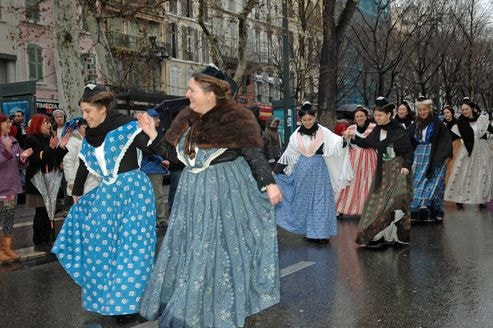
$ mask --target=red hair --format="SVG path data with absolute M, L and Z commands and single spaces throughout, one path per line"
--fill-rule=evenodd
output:
M 27 134 L 31 135 L 34 134 L 41 134 L 41 127 L 43 123 L 43 122 L 48 121 L 49 123 L 49 117 L 43 114 L 39 114 L 32 115 L 29 126 L 27 130 Z
M 0 113 L 0 123 L 2 123 L 6 121 L 7 121 L 8 117 L 2 113 Z

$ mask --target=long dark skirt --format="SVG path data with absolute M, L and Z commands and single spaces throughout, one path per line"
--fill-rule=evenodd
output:
M 408 243 L 410 239 L 410 205 L 413 195 L 412 189 L 413 181 L 411 173 L 406 176 L 402 175 L 400 171 L 403 166 L 403 159 L 400 157 L 396 157 L 389 161 L 384 161 L 382 169 L 382 179 L 380 187 L 377 191 L 374 191 L 374 181 L 371 188 L 369 196 L 365 204 L 359 223 L 356 242 L 360 244 L 365 244 L 372 240 L 378 235 L 384 237 L 385 241 L 390 242 Z

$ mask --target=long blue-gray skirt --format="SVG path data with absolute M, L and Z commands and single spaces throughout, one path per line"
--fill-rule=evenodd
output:
M 265 194 L 259 191 L 248 164 L 241 156 L 233 161 L 212 165 L 200 172 L 193 173 L 190 167 L 186 167 L 182 173 L 175 198 L 168 229 L 159 252 L 153 274 L 144 294 L 140 310 L 141 315 L 150 320 L 155 320 L 159 317 L 159 327 L 242 327 L 246 317 L 258 312 L 280 301 L 277 238 L 274 211 Z M 214 150 L 199 150 L 195 159 L 196 165 L 200 166 Z
M 276 182 L 282 190 L 283 196 L 283 201 L 276 206 L 276 221 L 279 226 L 291 232 L 306 235 L 307 238 L 318 239 L 327 239 L 337 234 L 337 226 L 335 200 L 328 170 L 324 159 L 321 154 L 308 157 L 301 155 L 294 167 L 291 175 L 278 174 L 275 178 Z

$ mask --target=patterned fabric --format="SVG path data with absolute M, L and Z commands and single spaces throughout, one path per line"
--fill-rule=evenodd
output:
M 283 201 L 276 206 L 276 223 L 283 228 L 291 232 L 306 235 L 307 238 L 320 239 L 327 239 L 337 234 L 337 227 L 334 194 L 332 189 L 331 180 L 324 159 L 321 155 L 315 155 L 311 157 L 300 156 L 295 166 L 291 175 L 276 175 L 275 179 L 283 194 Z
M 413 183 L 413 187 L 414 195 L 411 204 L 411 211 L 417 211 L 422 205 L 430 208 L 434 214 L 443 217 L 443 200 L 445 188 L 445 179 L 446 167 L 445 163 L 440 167 L 434 169 L 431 180 L 426 177 L 426 173 L 430 159 L 431 147 L 431 143 L 426 144 L 419 144 L 415 150 L 414 155 L 413 172 L 414 176 Z
M 99 186 L 82 196 L 76 204 L 72 206 L 52 250 L 57 256 L 62 266 L 82 289 L 82 304 L 85 309 L 107 315 L 115 315 L 137 313 L 142 293 L 147 284 L 153 267 L 155 244 L 155 210 L 150 181 L 143 171 L 135 170 L 117 174 L 119 163 L 124 153 L 140 130 L 132 122 L 108 133 L 103 144 L 108 172 Z M 84 141 L 81 155 L 90 171 L 103 175 L 95 157 L 93 148 Z
M 219 151 L 214 149 L 198 149 L 194 163 L 187 162 L 187 167 L 182 171 L 170 218 L 168 229 L 163 241 L 150 282 L 143 296 L 140 314 L 150 320 L 159 319 L 159 327 L 242 327 L 246 317 L 277 303 L 280 297 L 277 240 L 273 208 L 263 193 L 259 191 L 247 162 L 241 157 L 233 161 L 208 166 L 207 161 Z M 178 151 L 183 156 L 183 136 Z
M 12 235 L 14 228 L 14 218 L 15 208 L 17 201 L 17 195 L 12 195 L 10 196 L 0 196 L 0 224 L 2 228 L 3 233 L 7 235 Z
M 412 173 L 405 176 L 400 173 L 404 163 L 402 157 L 394 157 L 393 159 L 383 162 L 381 186 L 376 193 L 372 187 L 359 222 L 356 242 L 360 244 L 365 244 L 374 239 L 375 236 L 389 227 L 395 224 L 397 240 L 385 240 L 389 242 L 395 241 L 402 243 L 407 243 L 410 239 L 410 211 L 409 207 L 412 197 Z M 398 222 L 395 222 L 396 212 L 404 213 L 404 217 L 400 218 Z
M 473 204 L 488 203 L 493 197 L 493 157 L 491 154 L 491 140 L 480 139 L 487 131 L 489 122 L 487 116 L 480 116 L 477 122 L 470 123 L 474 133 L 474 146 L 470 156 L 462 143 L 455 160 L 447 184 L 444 197 L 446 201 L 468 204 Z M 460 134 L 456 125 L 451 129 L 455 134 Z
M 367 149 L 361 148 L 351 143 L 349 152 L 351 165 L 354 173 L 354 178 L 351 182 L 351 184 L 340 192 L 337 202 L 337 212 L 347 215 L 361 215 L 375 172 L 377 157 L 375 150 L 370 148 Z M 376 124 L 371 123 L 363 134 L 360 134 L 356 129 L 356 125 L 352 125 L 348 129 L 361 137 L 365 137 L 370 134 Z

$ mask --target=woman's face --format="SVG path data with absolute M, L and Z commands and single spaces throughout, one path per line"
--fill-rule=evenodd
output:
M 445 109 L 444 108 L 443 113 L 445 120 L 450 121 L 452 118 L 452 114 L 450 110 L 449 109 Z
M 0 134 L 3 135 L 8 135 L 10 132 L 11 127 L 11 123 L 10 119 L 7 119 L 7 120 L 1 123 L 0 124 Z
M 408 110 L 406 106 L 402 105 L 401 104 L 398 108 L 397 113 L 398 117 L 402 119 L 404 119 L 408 114 Z
M 473 116 L 473 111 L 471 107 L 467 104 L 464 104 L 461 106 L 462 114 L 465 116 L 469 118 L 472 118 Z
M 418 104 L 417 109 L 418 114 L 421 119 L 425 119 L 430 115 L 431 111 L 430 107 L 426 105 L 422 104 Z
M 51 135 L 51 122 L 47 118 L 42 122 L 40 130 L 43 135 L 47 136 Z
M 98 126 L 105 120 L 106 116 L 106 111 L 107 111 L 105 106 L 96 106 L 96 105 L 84 102 L 81 102 L 80 105 L 81 110 L 83 115 L 83 117 L 87 122 L 88 127 L 93 128 L 94 128 Z
M 305 115 L 301 117 L 301 122 L 303 126 L 307 129 L 309 129 L 313 127 L 316 121 L 316 117 L 314 116 L 309 114 L 305 114 Z
M 359 126 L 363 126 L 365 123 L 367 119 L 367 117 L 364 112 L 360 111 L 357 111 L 354 116 L 356 124 Z
M 201 87 L 199 83 L 193 78 L 191 78 L 188 85 L 188 89 L 185 96 L 189 98 L 190 102 L 190 108 L 195 112 L 200 114 L 204 114 L 213 108 L 216 104 L 216 98 L 214 92 L 210 91 L 204 91 Z
M 374 118 L 375 122 L 379 125 L 384 125 L 390 122 L 391 113 L 387 113 L 383 111 L 376 110 L 374 113 Z

